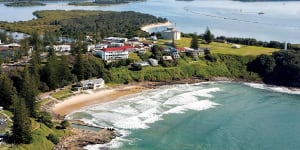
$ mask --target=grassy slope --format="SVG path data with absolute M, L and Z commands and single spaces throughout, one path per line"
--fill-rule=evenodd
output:
M 51 150 L 54 146 L 54 144 L 45 137 L 52 133 L 55 135 L 60 137 L 64 135 L 69 135 L 70 133 L 70 131 L 68 130 L 64 130 L 50 129 L 48 127 L 33 120 L 32 121 L 32 128 L 37 130 L 34 130 L 33 133 L 33 140 L 31 144 L 27 144 L 17 145 L 15 148 L 15 149 L 20 150 L 29 150 L 27 149 L 34 150 Z
M 262 54 L 270 54 L 273 52 L 278 50 L 279 49 L 261 47 L 255 46 L 251 46 L 243 45 L 242 44 L 240 49 L 231 48 L 231 44 L 228 44 L 222 43 L 213 42 L 209 44 L 200 44 L 198 45 L 202 48 L 210 48 L 212 53 L 226 54 L 241 55 L 245 56 L 246 55 L 252 55 L 256 56 Z M 188 47 L 190 46 L 191 38 L 181 38 L 181 40 L 179 40 L 175 41 L 177 47 Z M 158 43 L 163 43 L 167 41 L 165 41 L 163 40 Z M 201 43 L 201 41 L 198 42 Z

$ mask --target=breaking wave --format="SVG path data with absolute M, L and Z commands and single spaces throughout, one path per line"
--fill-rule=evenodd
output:
M 282 93 L 293 94 L 298 94 L 296 95 L 300 94 L 300 89 L 292 89 L 285 87 L 275 86 L 263 84 L 255 83 L 245 83 L 243 84 L 254 88 L 266 90 L 276 92 Z
M 149 128 L 151 124 L 163 119 L 164 115 L 183 113 L 189 111 L 201 111 L 216 107 L 216 106 L 221 105 L 208 99 L 214 98 L 212 94 L 214 92 L 222 91 L 220 88 L 205 88 L 199 84 L 185 84 L 181 85 L 164 86 L 157 89 L 145 91 L 143 93 L 137 94 L 133 97 L 127 98 L 122 98 L 118 100 L 90 107 L 73 113 L 67 116 L 68 119 L 78 119 L 83 121 L 88 124 L 103 127 L 115 127 L 123 136 L 117 138 L 110 143 L 93 145 L 94 146 L 86 146 L 87 149 L 112 148 L 117 148 L 121 146 L 123 142 L 131 142 L 124 138 L 129 135 L 131 130 L 140 129 L 145 129 Z M 88 120 L 87 118 L 81 116 L 89 116 Z M 78 115 L 82 113 L 86 115 Z

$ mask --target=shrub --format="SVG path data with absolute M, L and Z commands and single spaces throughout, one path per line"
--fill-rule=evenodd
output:
M 38 121 L 44 123 L 47 127 L 52 128 L 53 126 L 52 118 L 50 114 L 51 113 L 45 112 L 41 112 L 38 118 Z
M 67 129 L 65 128 L 70 127 L 70 124 L 68 120 L 63 120 L 61 123 L 61 128 L 63 129 Z
M 59 143 L 59 138 L 53 134 L 51 132 L 47 137 L 48 140 L 52 142 L 52 143 L 56 145 L 57 144 Z

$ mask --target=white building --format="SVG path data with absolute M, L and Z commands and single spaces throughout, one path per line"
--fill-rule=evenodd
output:
M 89 80 L 85 80 L 81 81 L 76 85 L 75 89 L 80 90 L 95 89 L 93 90 L 97 89 L 102 88 L 105 86 L 105 82 L 102 78 L 98 78 L 98 79 Z
M 57 52 L 70 52 L 71 50 L 71 45 L 53 45 L 54 50 Z
M 178 31 L 173 28 L 169 27 L 170 28 L 166 28 L 168 29 L 161 32 L 163 33 L 161 33 L 163 38 L 167 40 L 180 40 L 181 36 L 181 32 Z
M 149 63 L 153 66 L 158 66 L 158 60 L 156 59 L 151 58 L 147 60 L 149 61 Z
M 146 61 L 141 61 L 139 62 L 134 62 L 134 64 L 139 65 L 143 67 L 145 66 L 149 66 L 150 64 Z
M 124 43 L 112 42 L 109 44 L 109 47 L 120 47 L 124 46 Z
M 98 51 L 104 48 L 108 48 L 108 45 L 106 44 L 98 44 L 94 45 L 96 44 L 92 44 L 87 46 L 87 51 L 90 52 L 94 51 Z
M 241 47 L 242 46 L 237 44 L 233 44 L 232 43 L 231 48 L 240 49 Z
M 120 47 L 108 48 L 104 48 L 101 50 L 97 51 L 95 55 L 96 55 L 100 56 L 103 60 L 107 60 L 107 61 L 111 60 L 128 59 L 128 55 L 130 50 L 135 48 L 131 47 L 133 46 L 124 46 Z
M 172 56 L 163 56 L 162 59 L 166 61 L 168 61 L 173 60 Z
M 127 38 L 115 37 L 106 37 L 108 38 L 103 39 L 107 41 L 118 42 L 123 42 L 123 43 L 128 41 L 128 39 Z

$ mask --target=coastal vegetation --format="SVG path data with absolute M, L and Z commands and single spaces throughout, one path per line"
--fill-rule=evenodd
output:
M 266 83 L 279 85 L 300 87 L 300 51 L 296 51 L 290 50 L 288 51 L 281 51 L 275 52 L 271 55 L 262 55 L 258 56 L 252 63 L 249 64 L 249 69 L 259 73 L 263 78 L 263 79 Z
M 49 10 L 45 11 L 38 11 L 33 14 L 39 19 L 27 21 L 21 21 L 12 23 L 6 22 L 0 22 L 0 28 L 4 29 L 8 31 L 13 31 L 26 33 L 30 34 L 36 31 L 41 34 L 48 32 L 53 33 L 56 35 L 61 35 L 78 39 L 82 39 L 86 35 L 91 34 L 95 34 L 100 37 L 111 36 L 113 35 L 118 36 L 126 36 L 130 37 L 135 36 L 144 36 L 147 34 L 139 28 L 145 25 L 162 22 L 166 22 L 167 20 L 163 18 L 158 18 L 151 15 L 134 12 L 121 12 L 99 11 L 90 11 L 74 10 L 70 11 L 56 10 Z
M 37 6 L 45 6 L 46 4 L 40 2 L 30 1 L 20 1 L 18 2 L 6 3 L 5 6 L 10 7 L 22 7 Z

